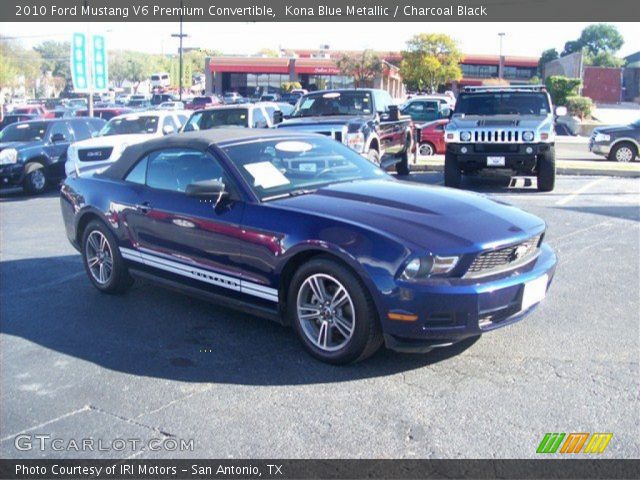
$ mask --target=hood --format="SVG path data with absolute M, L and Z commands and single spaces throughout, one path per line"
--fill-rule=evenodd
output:
M 130 145 L 140 143 L 158 136 L 155 134 L 129 134 L 125 135 L 115 135 L 94 137 L 82 141 L 76 142 L 72 145 L 76 148 L 81 149 L 88 148 L 111 147 L 115 147 L 123 144 Z
M 42 143 L 40 142 L 21 142 L 16 141 L 12 142 L 0 142 L 0 151 L 1 151 L 8 148 L 13 148 L 18 149 L 21 147 L 27 146 L 31 146 Z
M 336 115 L 334 116 L 321 116 L 299 117 L 290 118 L 277 125 L 278 128 L 303 127 L 325 127 L 333 125 L 342 126 L 352 124 L 361 124 L 369 120 L 371 117 L 352 115 Z
M 630 132 L 636 129 L 631 125 L 610 125 L 608 126 L 596 127 L 593 131 L 599 133 L 611 134 L 614 133 L 621 133 Z
M 539 127 L 541 123 L 545 122 L 549 117 L 542 115 L 493 115 L 489 116 L 473 115 L 458 116 L 454 115 L 451 119 L 450 124 L 458 128 L 510 128 L 535 129 Z
M 513 206 L 497 202 L 481 195 L 443 187 L 420 185 L 414 183 L 392 180 L 371 180 L 337 184 L 320 189 L 311 194 L 277 200 L 267 203 L 277 208 L 285 208 L 314 215 L 319 215 L 354 224 L 400 239 L 406 244 L 413 245 L 415 250 L 424 250 L 441 255 L 470 253 L 524 240 L 544 230 L 545 225 L 542 220 Z

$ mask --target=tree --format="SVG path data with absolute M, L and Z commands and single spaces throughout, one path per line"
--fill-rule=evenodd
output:
M 557 106 L 560 105 L 565 106 L 567 103 L 567 98 L 579 95 L 578 94 L 578 89 L 581 84 L 581 80 L 576 78 L 571 78 L 564 76 L 557 75 L 555 76 L 549 76 L 545 81 L 546 86 L 552 99 L 553 104 Z
M 585 64 L 593 66 L 604 67 L 613 67 L 617 68 L 623 66 L 625 62 L 623 59 L 616 57 L 613 53 L 609 52 L 601 52 L 593 56 L 588 54 L 585 57 Z
M 70 64 L 70 42 L 44 41 L 32 49 L 40 55 L 42 60 L 40 65 L 42 73 L 50 72 L 55 77 L 61 77 L 67 79 L 71 79 Z
M 421 90 L 426 89 L 434 93 L 439 86 L 462 79 L 462 72 L 459 65 L 462 59 L 462 54 L 459 50 L 455 41 L 446 34 L 430 34 L 424 33 L 413 36 L 408 42 L 406 50 L 402 52 L 402 60 L 400 66 L 400 72 L 403 77 L 408 88 L 415 90 Z
M 130 51 L 114 52 L 110 58 L 109 69 L 110 78 L 116 86 L 121 87 L 124 81 L 131 81 L 134 85 L 136 91 L 139 83 L 149 78 L 151 74 L 157 66 L 157 60 L 152 56 L 143 53 Z
M 573 53 L 582 52 L 591 57 L 596 57 L 604 53 L 614 54 L 621 48 L 624 43 L 624 39 L 616 27 L 610 24 L 601 23 L 590 25 L 583 29 L 580 36 L 577 40 L 567 42 L 562 55 L 564 56 Z
M 553 49 L 548 49 L 542 52 L 541 56 L 538 63 L 538 73 L 542 76 L 544 76 L 544 68 L 546 64 L 550 62 L 559 58 L 559 54 L 555 48 L 551 48 Z
M 375 77 L 383 73 L 384 69 L 384 65 L 381 57 L 371 50 L 365 50 L 357 54 L 343 54 L 337 62 L 337 67 L 339 68 L 342 75 L 352 77 L 356 88 L 365 86 L 371 83 Z

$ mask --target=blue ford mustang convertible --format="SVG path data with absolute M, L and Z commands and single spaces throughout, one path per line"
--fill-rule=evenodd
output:
M 471 193 L 397 181 L 346 146 L 321 135 L 258 130 L 222 129 L 168 136 L 128 147 L 119 160 L 103 173 L 88 177 L 69 177 L 61 189 L 61 206 L 68 239 L 81 252 L 90 283 L 107 294 L 125 291 L 138 276 L 293 326 L 306 350 L 325 362 L 344 363 L 364 359 L 383 345 L 398 351 L 425 352 L 510 324 L 531 311 L 544 297 L 555 270 L 556 256 L 544 242 L 545 222 L 516 208 Z

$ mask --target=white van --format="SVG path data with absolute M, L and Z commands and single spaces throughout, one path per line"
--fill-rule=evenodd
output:
M 158 73 L 153 73 L 150 77 L 150 85 L 152 89 L 157 88 L 166 88 L 170 86 L 170 78 L 169 73 L 165 72 L 160 72 Z

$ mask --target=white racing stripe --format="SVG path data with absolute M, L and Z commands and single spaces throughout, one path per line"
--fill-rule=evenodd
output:
M 278 303 L 278 293 L 276 289 L 237 278 L 225 275 L 212 271 L 189 265 L 146 253 L 122 247 L 119 248 L 123 258 L 166 271 L 214 285 L 220 287 L 229 289 Z

